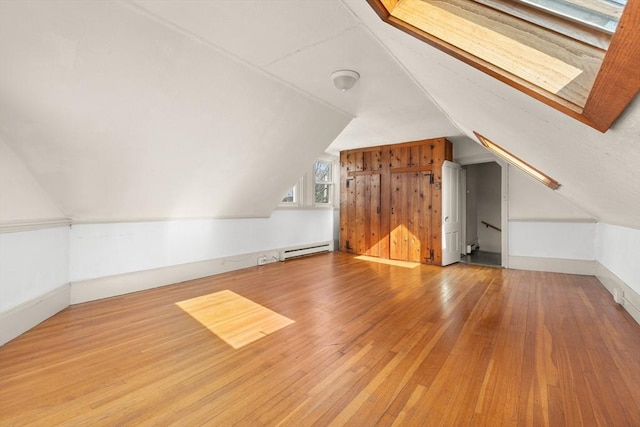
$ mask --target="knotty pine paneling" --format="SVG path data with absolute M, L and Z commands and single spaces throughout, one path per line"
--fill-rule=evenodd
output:
M 340 250 L 345 252 L 370 255 L 399 260 L 413 261 L 441 265 L 441 200 L 442 162 L 453 158 L 452 144 L 444 138 L 437 138 L 398 144 L 350 150 L 341 153 L 341 215 Z

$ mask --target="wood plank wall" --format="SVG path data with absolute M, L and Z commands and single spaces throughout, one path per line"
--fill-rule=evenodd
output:
M 442 263 L 441 241 L 442 215 L 442 199 L 441 190 L 443 161 L 453 159 L 453 145 L 444 138 L 437 138 L 389 145 L 350 150 L 341 152 L 340 249 L 343 252 L 438 265 Z

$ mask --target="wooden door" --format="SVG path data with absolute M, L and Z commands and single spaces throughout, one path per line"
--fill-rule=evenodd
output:
M 390 244 L 390 259 L 418 262 L 425 262 L 431 259 L 430 237 L 431 223 L 430 205 L 431 199 L 431 174 L 427 172 L 410 172 L 406 173 L 391 173 L 391 180 Z
M 347 238 L 344 249 L 348 252 L 379 257 L 381 248 L 380 241 L 381 237 L 380 174 L 360 174 L 347 180 L 347 216 L 348 220 L 347 227 Z
M 340 239 L 340 250 L 349 253 L 370 255 L 378 257 L 440 265 L 442 260 L 441 237 L 442 222 L 441 207 L 442 163 L 452 157 L 451 143 L 442 138 L 431 139 L 341 152 Z

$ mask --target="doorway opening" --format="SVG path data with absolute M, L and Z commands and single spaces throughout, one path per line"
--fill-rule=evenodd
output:
M 462 166 L 463 171 L 462 175 L 463 187 L 462 201 L 463 211 L 463 253 L 460 261 L 464 263 L 493 266 L 502 266 L 503 243 L 502 220 L 502 168 L 497 162 L 488 162 Z

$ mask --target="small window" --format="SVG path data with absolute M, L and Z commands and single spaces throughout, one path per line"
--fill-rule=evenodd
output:
M 541 182 L 545 185 L 553 190 L 557 190 L 560 186 L 559 182 L 545 174 L 536 168 L 501 147 L 482 135 L 474 131 L 474 133 L 479 140 L 486 148 L 512 165 L 518 168 Z
M 302 202 L 302 197 L 303 179 L 301 178 L 299 182 L 289 189 L 282 199 L 279 205 L 285 207 L 292 207 L 301 206 Z
M 314 163 L 314 178 L 315 182 L 314 195 L 314 203 L 317 205 L 329 205 L 333 203 L 333 171 L 332 162 L 328 161 L 319 160 Z
M 337 192 L 335 188 L 336 178 L 335 176 L 338 170 L 335 164 L 337 162 L 330 157 L 325 157 L 316 161 L 308 168 L 306 173 L 300 178 L 298 182 L 285 193 L 278 205 L 281 208 L 333 208 Z
M 282 200 L 281 203 L 296 203 L 297 201 L 297 186 L 294 186 L 287 192 L 285 196 Z

